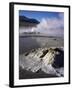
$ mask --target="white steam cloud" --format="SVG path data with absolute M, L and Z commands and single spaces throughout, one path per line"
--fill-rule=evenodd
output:
M 36 28 L 32 28 L 31 32 L 32 31 L 33 31 L 47 34 L 53 36 L 64 36 L 64 15 L 63 14 L 59 14 L 59 18 L 53 18 L 55 17 L 51 18 L 42 18 L 41 23 L 40 21 L 40 25 L 39 23 Z

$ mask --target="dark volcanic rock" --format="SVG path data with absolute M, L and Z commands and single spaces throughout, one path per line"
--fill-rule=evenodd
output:
M 28 26 L 26 27 L 31 26 L 35 26 L 40 23 L 40 22 L 35 19 L 31 19 L 24 16 L 19 16 L 19 25 L 22 26 Z
M 59 52 L 59 54 L 55 56 L 55 59 L 52 65 L 55 69 L 56 68 L 64 67 L 64 51 L 59 49 L 60 48 L 57 48 L 54 50 Z

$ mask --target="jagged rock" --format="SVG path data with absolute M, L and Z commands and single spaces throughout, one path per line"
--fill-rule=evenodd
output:
M 36 72 L 41 69 L 43 71 L 48 74 L 53 74 L 57 76 L 64 76 L 63 71 L 64 73 L 63 69 L 64 65 L 64 52 L 63 48 L 57 48 L 54 47 L 50 48 L 42 48 L 34 49 L 29 52 L 23 53 L 25 54 L 20 55 L 20 59 L 19 57 L 20 61 L 20 63 L 19 63 L 21 68 L 29 71 Z

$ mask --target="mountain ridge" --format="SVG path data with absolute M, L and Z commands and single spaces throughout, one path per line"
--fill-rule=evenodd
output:
M 19 25 L 22 26 L 31 26 L 29 25 L 33 26 L 34 25 L 35 26 L 40 23 L 38 20 L 31 18 L 29 18 L 25 16 L 19 16 Z

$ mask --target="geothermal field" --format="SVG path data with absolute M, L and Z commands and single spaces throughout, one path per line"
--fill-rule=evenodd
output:
M 20 10 L 19 13 L 19 79 L 25 79 L 42 78 L 53 78 L 64 77 L 64 13 L 62 12 L 50 12 L 30 11 L 26 11 Z
M 19 79 L 23 79 L 36 78 L 43 78 L 58 77 L 63 77 L 64 75 L 64 55 L 63 42 L 63 38 L 57 37 L 43 37 L 45 36 L 41 37 L 36 36 L 32 37 L 34 36 L 26 37 L 27 36 L 23 37 L 23 36 L 21 37 L 20 35 L 19 40 L 19 54 L 20 52 L 19 59 L 19 68 L 20 66 L 19 73 Z

